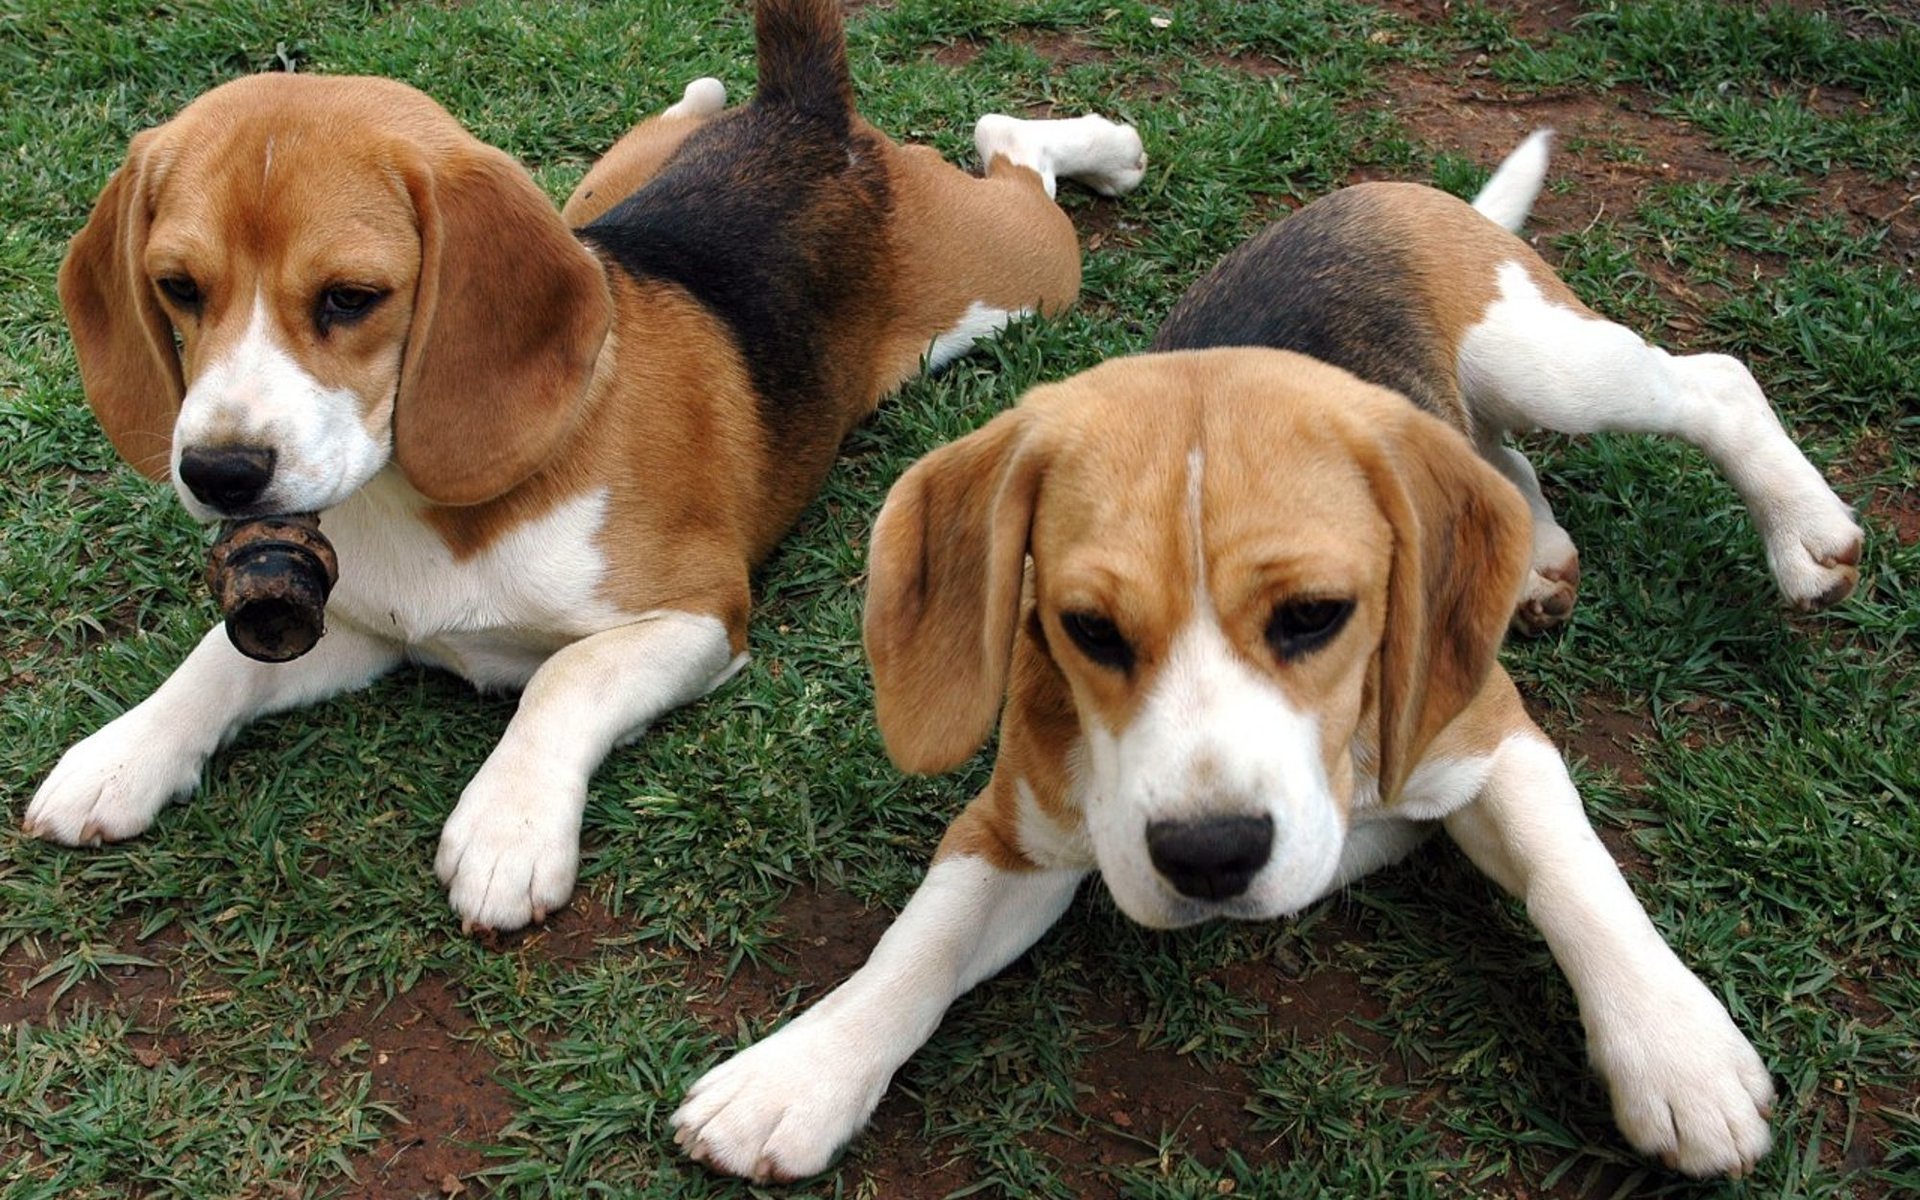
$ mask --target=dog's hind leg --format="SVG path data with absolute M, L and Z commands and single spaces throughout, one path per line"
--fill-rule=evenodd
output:
M 1571 298 L 1549 299 L 1522 263 L 1513 260 L 1499 268 L 1499 296 L 1461 339 L 1457 360 L 1461 389 L 1485 437 L 1498 431 L 1542 427 L 1567 433 L 1638 432 L 1676 435 L 1704 451 L 1741 495 L 1761 535 L 1773 574 L 1785 598 L 1802 610 L 1820 609 L 1847 597 L 1857 582 L 1862 535 L 1849 510 L 1789 437 L 1745 365 L 1721 354 L 1674 355 L 1646 343 L 1630 330 L 1596 316 Z
M 1118 196 L 1134 189 L 1145 175 L 1146 157 L 1140 137 L 1133 128 L 1093 114 L 1070 119 L 1030 120 L 989 113 L 976 123 L 975 144 L 985 170 L 991 177 L 997 160 L 1033 170 L 1039 175 L 1048 197 L 1054 196 L 1058 178 L 1072 179 L 1103 195 Z
M 893 147 L 890 169 L 899 249 L 896 299 L 899 316 L 888 326 L 878 391 L 881 395 L 925 369 L 937 371 L 1020 316 L 1059 313 L 1076 299 L 1081 276 L 1079 244 L 1070 219 L 1052 200 L 1057 179 L 1065 175 L 1113 195 L 1137 185 L 1146 160 L 1137 131 L 1096 116 L 1036 122 L 989 114 L 975 128 L 985 177 L 970 176 L 926 146 Z

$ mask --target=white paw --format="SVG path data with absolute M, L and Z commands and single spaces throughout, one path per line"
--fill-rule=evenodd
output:
M 1817 489 L 1811 488 L 1788 503 L 1777 505 L 1762 528 L 1771 569 L 1784 596 L 1796 609 L 1813 612 L 1832 606 L 1849 596 L 1857 584 L 1864 537 L 1849 508 L 1816 476 Z
M 713 77 L 703 77 L 687 83 L 681 99 L 661 112 L 663 117 L 706 117 L 719 113 L 725 106 L 725 88 L 721 81 Z
M 796 1181 L 823 1172 L 874 1112 L 892 1072 L 874 1074 L 872 1054 L 830 1021 L 809 1021 L 810 1013 L 700 1077 L 670 1120 L 676 1142 L 687 1154 L 717 1171 L 765 1183 Z
M 1543 633 L 1565 624 L 1570 617 L 1577 598 L 1577 588 L 1580 575 L 1578 554 L 1568 546 L 1567 558 L 1557 564 L 1543 565 L 1536 559 L 1512 619 L 1514 631 L 1530 635 Z
M 998 114 L 982 115 L 975 127 L 975 145 L 983 165 L 990 165 L 997 156 L 1040 173 L 1049 196 L 1053 196 L 1056 178 L 1072 179 L 1103 195 L 1118 196 L 1135 188 L 1145 176 L 1146 156 L 1138 131 L 1096 115 L 1054 120 L 1025 120 Z
M 1663 986 L 1640 990 L 1643 1003 L 1621 1007 L 1607 1029 L 1594 1032 L 1590 1047 L 1594 1064 L 1609 1086 L 1616 1123 L 1636 1149 L 1691 1177 L 1739 1176 L 1748 1172 L 1770 1147 L 1769 1116 L 1775 1090 L 1765 1065 L 1722 1007 L 1693 975 L 1685 973 Z
M 1117 123 L 1095 116 L 1081 118 L 1086 124 L 1087 142 L 1074 167 L 1060 173 L 1101 194 L 1110 197 L 1122 195 L 1134 189 L 1144 178 L 1147 162 L 1143 141 L 1134 127 Z
M 435 863 L 437 876 L 448 889 L 450 905 L 461 918 L 463 930 L 512 931 L 541 920 L 570 900 L 578 868 L 580 819 L 584 808 L 585 781 L 562 774 L 489 762 L 468 786 L 442 831 Z
M 168 801 L 193 791 L 206 757 L 140 717 L 137 709 L 113 721 L 69 749 L 37 791 L 23 816 L 23 830 L 29 835 L 72 846 L 124 840 L 144 832 Z

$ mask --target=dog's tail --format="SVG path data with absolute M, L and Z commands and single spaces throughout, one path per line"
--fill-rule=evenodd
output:
M 1472 206 L 1483 215 L 1515 234 L 1520 231 L 1546 177 L 1553 133 L 1552 129 L 1540 129 L 1533 133 L 1503 161 L 1472 201 Z
M 755 104 L 770 107 L 790 107 L 844 129 L 854 106 L 842 20 L 838 0 L 762 0 L 756 5 L 757 89 Z

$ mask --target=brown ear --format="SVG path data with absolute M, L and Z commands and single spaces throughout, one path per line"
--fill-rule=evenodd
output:
M 421 225 L 422 262 L 394 420 L 394 457 L 414 487 L 434 502 L 466 506 L 492 499 L 526 479 L 556 451 L 580 417 L 593 368 L 611 321 L 612 305 L 603 271 L 524 170 L 501 152 L 478 144 L 441 156 L 410 181 Z
M 133 138 L 127 159 L 102 191 L 86 224 L 72 241 L 58 275 L 58 291 L 73 338 L 84 392 L 100 424 L 119 455 L 152 479 L 163 480 L 169 476 L 171 434 L 185 388 L 170 324 L 146 276 L 144 258 L 151 216 L 146 177 L 147 152 L 154 134 L 150 131 Z
M 1393 800 L 1435 736 L 1470 704 L 1494 664 L 1531 560 L 1531 516 L 1519 492 L 1480 457 L 1457 431 L 1409 407 L 1402 422 L 1383 437 L 1376 454 L 1362 456 L 1376 497 L 1393 530 L 1394 549 L 1378 668 L 1379 782 L 1382 801 Z
M 877 720 L 891 759 L 903 770 L 929 774 L 956 766 L 983 745 L 1001 706 L 1019 611 L 1029 533 L 1044 457 L 1030 441 L 1028 409 L 1013 409 L 967 437 L 932 452 L 911 467 L 892 487 L 873 530 L 863 634 L 874 677 Z

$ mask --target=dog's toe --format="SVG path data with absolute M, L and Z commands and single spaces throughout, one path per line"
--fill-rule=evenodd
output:
M 1551 567 L 1534 567 L 1512 618 L 1512 627 L 1515 632 L 1530 636 L 1546 633 L 1565 625 L 1570 618 L 1576 604 L 1579 575 L 1578 556 L 1567 563 Z

